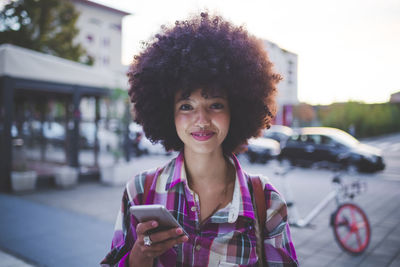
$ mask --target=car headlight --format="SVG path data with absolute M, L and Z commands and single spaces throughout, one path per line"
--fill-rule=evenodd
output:
M 371 163 L 375 163 L 374 164 L 378 162 L 378 157 L 375 155 L 364 155 L 364 158 L 371 162 Z

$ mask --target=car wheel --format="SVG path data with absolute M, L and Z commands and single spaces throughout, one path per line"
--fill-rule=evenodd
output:
M 281 160 L 280 163 L 283 168 L 288 168 L 292 166 L 292 164 L 291 160 L 285 158 Z
M 252 154 L 248 153 L 247 156 L 250 163 L 255 163 L 257 160 L 257 156 L 256 155 L 251 153 Z
M 359 170 L 358 166 L 354 163 L 351 163 L 347 164 L 346 168 L 346 172 L 351 175 L 355 175 L 358 174 Z

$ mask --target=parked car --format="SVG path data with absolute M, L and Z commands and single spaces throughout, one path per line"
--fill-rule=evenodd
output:
M 170 154 L 170 152 L 166 152 L 165 148 L 164 147 L 161 143 L 152 143 L 144 134 L 140 141 L 139 145 L 139 149 L 145 154 L 156 154 L 161 155 Z
M 99 146 L 100 151 L 110 151 L 117 148 L 119 143 L 119 138 L 117 134 L 113 131 L 105 129 L 99 122 L 99 125 L 97 135 Z M 80 137 L 81 147 L 90 149 L 94 148 L 95 142 L 95 136 L 96 126 L 94 122 L 81 122 L 80 127 Z
M 385 166 L 381 151 L 377 148 L 361 143 L 355 138 L 349 134 L 339 129 L 324 127 L 308 127 L 301 128 L 292 135 L 288 140 L 285 147 L 281 151 L 279 158 L 282 161 L 288 161 L 292 164 L 309 166 L 316 163 L 320 165 L 327 165 L 327 167 L 335 167 L 345 168 L 353 171 L 370 172 L 384 170 Z
M 257 138 L 253 138 L 249 139 L 246 154 L 250 162 L 255 163 L 253 162 L 258 162 L 265 163 L 269 160 L 275 158 L 279 155 L 280 151 L 280 143 L 275 140 L 269 138 L 259 137 Z
M 29 139 L 39 141 L 43 130 L 43 136 L 48 144 L 51 144 L 57 146 L 63 146 L 66 134 L 65 127 L 64 125 L 58 122 L 52 121 L 46 121 L 42 124 L 40 121 L 34 120 L 30 122 L 25 121 L 22 125 L 21 133 L 19 132 L 15 124 L 12 125 L 11 132 L 12 137 L 19 140 L 18 142 Z
M 50 122 L 46 121 L 43 125 L 43 134 L 46 139 L 51 143 L 55 145 L 63 145 L 65 140 L 66 133 L 65 128 L 61 123 L 55 122 Z
M 286 142 L 290 137 L 293 133 L 293 132 L 292 128 L 286 126 L 280 125 L 273 125 L 268 129 L 264 130 L 263 137 L 273 139 L 279 142 L 282 149 L 284 147 Z
M 154 154 L 169 155 L 170 153 L 171 152 L 166 152 L 165 149 L 162 144 L 158 143 L 153 144 L 145 135 L 141 125 L 138 124 L 133 122 L 129 126 L 129 132 L 130 130 L 129 136 L 132 146 L 132 151 L 136 156 L 140 156 L 144 154 Z

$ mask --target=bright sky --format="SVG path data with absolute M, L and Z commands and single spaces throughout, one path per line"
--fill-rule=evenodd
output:
M 134 13 L 123 20 L 123 61 L 126 65 L 139 50 L 141 40 L 146 40 L 159 30 L 160 25 L 174 23 L 175 20 L 186 18 L 188 14 L 208 8 L 210 12 L 216 11 L 236 24 L 245 25 L 248 31 L 263 39 L 267 39 L 298 55 L 298 94 L 300 101 L 315 104 L 327 104 L 334 102 L 351 100 L 362 101 L 369 103 L 389 101 L 390 94 L 400 90 L 400 0 L 333 0 L 329 1 L 313 0 L 207 0 L 200 1 L 195 0 L 96 0 L 94 1 Z

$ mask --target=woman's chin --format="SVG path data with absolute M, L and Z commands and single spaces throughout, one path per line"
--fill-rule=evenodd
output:
M 209 155 L 222 152 L 222 148 L 220 145 L 208 144 L 204 144 L 200 145 L 193 145 L 189 146 L 185 145 L 185 152 L 192 153 L 196 154 Z M 186 156 L 186 153 L 185 154 Z

